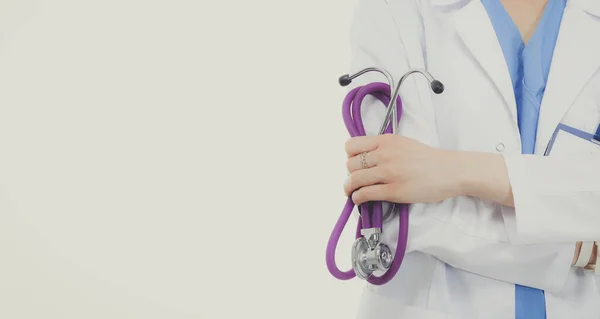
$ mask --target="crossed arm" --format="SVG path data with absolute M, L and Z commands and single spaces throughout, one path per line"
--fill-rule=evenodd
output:
M 371 201 L 385 201 L 401 203 L 436 203 L 456 196 L 468 196 L 484 199 L 514 208 L 514 198 L 504 157 L 498 154 L 444 150 L 428 146 L 413 139 L 394 135 L 385 135 L 381 136 L 365 136 L 352 138 L 345 144 L 348 157 L 347 168 L 350 174 L 344 185 L 345 194 L 352 197 L 356 205 Z M 581 248 L 580 241 L 574 247 L 572 266 L 577 261 Z M 588 262 L 588 268 L 595 265 L 597 251 L 595 248 Z
M 600 207 L 600 176 L 586 176 L 589 172 L 576 171 L 569 175 L 546 176 L 549 171 L 571 167 L 592 167 L 600 158 L 572 159 L 565 165 L 562 158 L 516 155 L 506 156 L 484 153 L 440 150 L 432 107 L 422 101 L 417 81 L 406 81 L 404 88 L 401 136 L 391 135 L 352 138 L 347 144 L 349 178 L 344 187 L 347 194 L 351 194 L 356 204 L 373 200 L 407 203 L 418 203 L 411 207 L 411 241 L 408 248 L 430 254 L 455 267 L 495 279 L 551 291 L 560 291 L 571 266 L 577 258 L 581 244 L 576 242 L 600 237 L 600 217 L 589 213 L 590 207 Z M 398 2 L 394 4 L 403 7 L 390 9 L 385 0 L 360 0 L 351 31 L 352 70 L 375 66 L 385 68 L 397 79 L 410 68 L 423 66 L 424 62 L 417 50 L 406 50 L 405 45 L 413 48 L 420 45 L 422 29 L 418 10 L 412 1 Z M 475 237 L 452 224 L 452 218 L 439 217 L 445 215 L 461 214 L 462 209 L 477 209 L 473 205 L 465 207 L 443 199 L 474 197 L 515 208 L 520 235 L 533 235 L 537 241 L 521 241 L 524 245 L 517 245 L 509 235 L 509 241 Z M 367 74 L 354 81 L 353 86 L 380 80 Z M 582 176 L 592 188 L 583 190 L 571 188 Z M 554 224 L 538 222 L 540 211 L 552 216 Z M 363 120 L 373 119 L 372 128 L 378 129 L 381 117 L 364 114 Z M 466 216 L 475 224 L 480 212 L 470 212 Z M 360 158 L 364 151 L 366 155 L 367 169 L 363 169 Z M 566 203 L 578 203 L 568 207 L 572 215 L 564 216 Z M 547 183 L 556 185 L 557 189 L 548 189 Z M 557 224 L 565 228 L 555 229 Z

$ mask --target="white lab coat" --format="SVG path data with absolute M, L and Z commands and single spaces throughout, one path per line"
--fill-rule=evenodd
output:
M 600 239 L 600 147 L 542 156 L 554 130 L 560 122 L 593 133 L 600 122 L 600 0 L 568 0 L 540 115 L 535 157 L 522 155 L 516 116 L 516 106 L 511 81 L 499 43 L 485 10 L 479 0 L 359 0 L 351 31 L 352 72 L 371 65 L 385 68 L 398 80 L 408 68 L 425 68 L 445 84 L 446 90 L 441 96 L 431 93 L 426 80 L 418 74 L 410 76 L 401 90 L 404 106 L 399 133 L 436 147 L 447 149 L 501 153 L 505 158 L 515 201 L 515 209 L 476 198 L 462 197 L 449 199 L 437 204 L 418 204 L 411 207 L 408 253 L 399 272 L 391 282 L 382 286 L 367 285 L 360 303 L 358 319 L 416 318 L 506 319 L 515 317 L 514 283 L 546 290 L 547 319 L 584 318 L 600 318 L 600 277 L 593 272 L 571 266 L 576 241 Z M 363 117 L 370 135 L 376 134 L 385 109 L 371 98 L 364 105 Z M 383 240 L 394 248 L 397 235 L 397 219 L 384 226 Z M 385 79 L 379 73 L 359 77 L 352 86 Z

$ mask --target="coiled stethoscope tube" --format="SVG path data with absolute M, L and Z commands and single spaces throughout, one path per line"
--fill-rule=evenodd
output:
M 357 223 L 356 239 L 352 247 L 352 269 L 342 272 L 337 266 L 335 260 L 336 248 L 343 230 L 355 206 L 350 195 L 342 212 L 336 223 L 329 239 L 326 251 L 326 264 L 329 271 L 336 279 L 347 280 L 357 277 L 364 279 L 374 285 L 382 285 L 390 281 L 399 269 L 405 254 L 408 236 L 408 204 L 391 204 L 389 211 L 383 214 L 383 202 L 373 202 L 365 203 L 359 206 L 360 217 Z M 388 84 L 376 82 L 354 88 L 346 96 L 343 102 L 343 118 L 348 131 L 352 137 L 366 135 L 361 115 L 361 104 L 366 95 L 372 95 L 387 106 L 387 112 L 377 135 L 389 133 L 397 134 L 397 127 L 402 110 L 402 101 L 399 96 L 400 88 L 408 76 L 414 73 L 423 74 L 429 82 L 431 90 L 436 94 L 444 92 L 444 85 L 439 81 L 433 78 L 430 73 L 422 69 L 412 69 L 403 75 L 396 87 L 392 77 L 387 71 L 379 68 L 369 67 L 352 74 L 344 74 L 337 80 L 341 86 L 347 86 L 356 78 L 366 73 L 373 72 L 378 72 L 384 75 L 387 79 Z M 399 232 L 395 257 L 390 248 L 379 241 L 383 225 L 397 210 L 399 215 Z M 374 276 L 373 272 L 379 270 L 386 271 L 382 276 Z M 391 88 L 395 88 L 392 95 Z

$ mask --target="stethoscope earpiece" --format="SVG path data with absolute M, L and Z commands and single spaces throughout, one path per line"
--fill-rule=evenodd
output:
M 444 92 L 445 87 L 444 87 L 443 83 L 438 80 L 435 80 L 431 82 L 431 87 L 432 91 L 436 94 L 440 94 Z
M 343 87 L 344 87 L 348 85 L 352 82 L 352 80 L 348 74 L 347 74 L 340 76 L 338 80 L 339 84 Z

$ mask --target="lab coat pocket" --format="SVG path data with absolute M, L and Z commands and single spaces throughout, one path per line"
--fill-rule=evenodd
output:
M 594 134 L 600 122 L 600 76 L 598 79 L 593 82 L 584 90 L 582 92 L 573 105 L 565 115 L 561 122 L 562 123 L 583 131 Z
M 586 90 L 581 95 L 566 115 L 562 122 L 557 127 L 550 141 L 546 150 L 546 155 L 550 156 L 561 155 L 595 155 L 600 154 L 600 142 L 590 137 L 600 132 L 600 92 Z
M 469 197 L 460 197 L 455 199 L 455 203 L 452 208 L 452 225 L 470 237 L 480 238 L 496 242 L 508 242 L 508 236 L 504 227 L 503 217 L 500 205 L 481 199 Z

